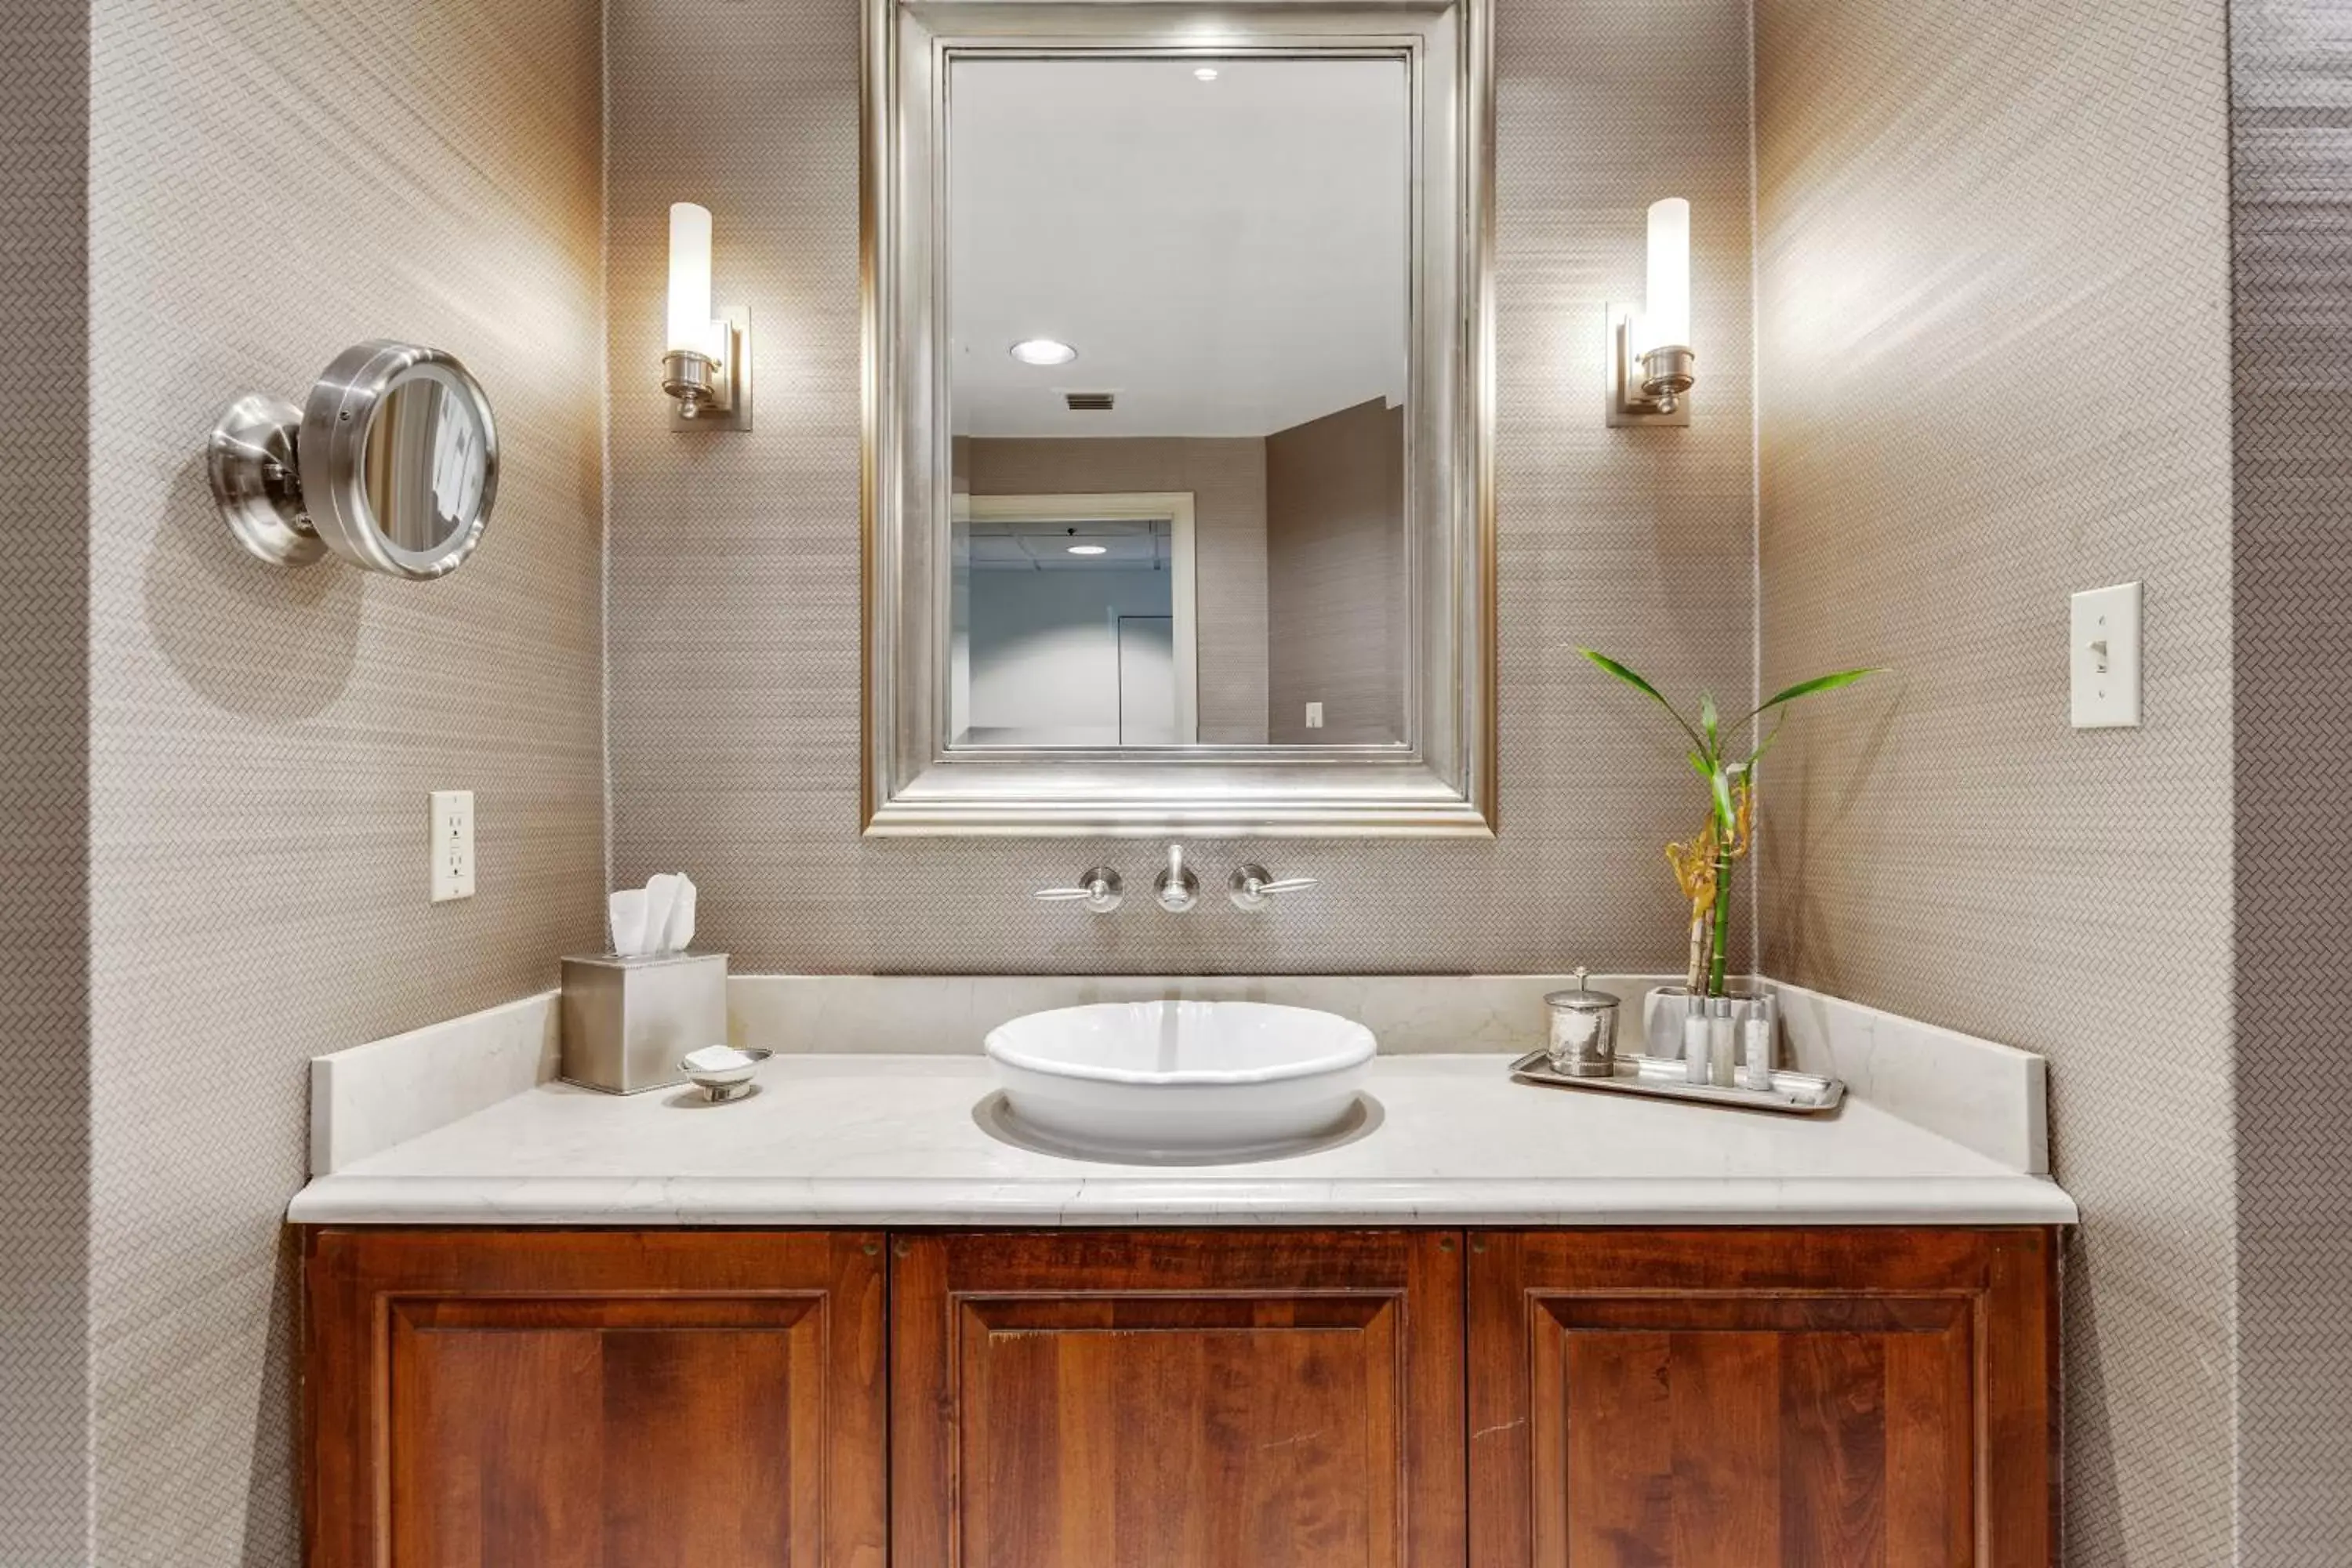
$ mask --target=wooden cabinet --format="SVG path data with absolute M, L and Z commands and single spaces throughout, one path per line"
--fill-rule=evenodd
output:
M 309 1568 L 881 1568 L 886 1560 L 884 1238 L 878 1235 L 644 1232 L 315 1231 L 308 1251 Z
M 2054 1245 L 2047 1231 L 1851 1230 L 1545 1231 L 1475 1236 L 1469 1263 L 1472 1568 L 2047 1568 L 2053 1561 Z
M 1464 1557 L 1462 1242 L 1455 1234 L 1225 1232 L 918 1236 L 898 1241 L 893 1289 L 893 1556 L 899 1568 L 1454 1568 Z
M 835 1232 L 321 1230 L 307 1237 L 310 1568 L 2051 1568 L 2056 1233 L 1875 1228 L 1782 1230 Z

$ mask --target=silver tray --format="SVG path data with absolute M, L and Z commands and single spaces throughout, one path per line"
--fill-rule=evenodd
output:
M 1817 1114 L 1832 1110 L 1841 1103 L 1846 1089 L 1842 1079 L 1776 1068 L 1770 1090 L 1690 1083 L 1684 1061 L 1642 1056 L 1618 1058 L 1613 1077 L 1572 1077 L 1551 1068 L 1547 1050 L 1537 1049 L 1513 1062 L 1510 1071 L 1517 1079 L 1541 1085 L 1618 1092 L 1783 1113 Z

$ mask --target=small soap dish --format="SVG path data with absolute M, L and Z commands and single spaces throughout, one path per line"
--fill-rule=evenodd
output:
M 679 1060 L 679 1069 L 716 1104 L 742 1098 L 750 1093 L 758 1067 L 773 1054 L 764 1047 L 741 1049 L 720 1046 L 702 1048 Z

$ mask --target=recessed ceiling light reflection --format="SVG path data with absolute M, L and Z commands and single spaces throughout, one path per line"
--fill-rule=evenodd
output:
M 1095 544 L 1078 544 L 1067 546 L 1067 552 L 1075 555 L 1087 556 L 1096 556 L 1107 553 L 1107 547 Z
M 1203 66 L 1195 69 L 1192 73 L 1196 79 L 1202 82 L 1215 81 L 1220 74 L 1217 68 Z
M 1008 351 L 1013 357 L 1023 363 L 1033 365 L 1058 365 L 1070 363 L 1077 357 L 1077 352 L 1069 344 L 1055 340 L 1042 338 L 1024 341 L 1013 344 Z

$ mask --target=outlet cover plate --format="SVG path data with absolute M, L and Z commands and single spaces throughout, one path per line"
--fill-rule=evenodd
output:
M 435 903 L 471 898 L 475 890 L 473 820 L 474 796 L 470 790 L 431 791 L 429 853 L 431 857 L 431 898 Z

